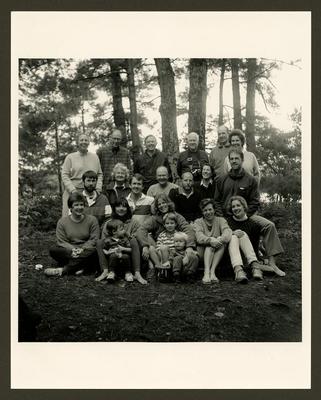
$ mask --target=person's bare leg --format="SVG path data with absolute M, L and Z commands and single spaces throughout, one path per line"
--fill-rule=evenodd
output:
M 286 275 L 286 273 L 277 267 L 274 256 L 268 256 L 269 265 L 261 265 L 261 270 L 266 271 L 276 272 L 274 273 L 282 277 Z M 269 267 L 272 269 L 263 269 L 267 267 Z
M 211 265 L 210 270 L 210 281 L 213 282 L 219 282 L 219 281 L 215 273 L 217 267 L 219 263 L 223 256 L 225 248 L 223 247 L 225 246 L 221 246 L 219 249 L 215 250 L 214 249 L 214 254 Z
M 213 248 L 209 247 L 206 247 L 204 253 L 204 275 L 202 281 L 205 285 L 206 284 L 211 282 L 210 275 L 210 271 L 213 259 L 214 253 L 214 252 Z
M 161 268 L 161 262 L 156 250 L 154 246 L 150 246 L 149 249 L 150 260 L 152 261 L 153 265 L 157 268 Z
M 108 274 L 108 269 L 104 269 L 103 272 L 94 280 L 98 282 L 103 280 L 106 279 L 106 278 Z

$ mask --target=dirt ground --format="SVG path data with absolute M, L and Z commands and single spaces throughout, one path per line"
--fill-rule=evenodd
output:
M 98 341 L 159 342 L 183 342 L 202 341 L 225 342 L 266 342 L 301 341 L 301 241 L 295 238 L 287 239 L 285 254 L 280 257 L 278 264 L 287 274 L 284 278 L 266 274 L 263 282 L 250 281 L 247 285 L 236 284 L 231 277 L 226 277 L 217 285 L 203 285 L 200 280 L 191 284 L 158 283 L 146 286 L 136 283 L 126 283 L 122 280 L 112 284 L 105 282 L 94 282 L 94 275 L 57 277 L 46 277 L 41 270 L 36 270 L 35 265 L 39 263 L 46 267 L 54 264 L 48 254 L 48 248 L 54 243 L 55 233 L 36 233 L 20 237 L 19 256 L 19 293 L 34 313 L 39 313 L 42 319 L 38 328 L 37 342 L 87 342 Z

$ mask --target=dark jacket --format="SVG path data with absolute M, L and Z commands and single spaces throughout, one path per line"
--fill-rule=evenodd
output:
M 144 178 L 144 192 L 146 192 L 151 185 L 157 183 L 156 176 L 156 172 L 157 168 L 161 166 L 165 166 L 168 170 L 170 176 L 171 175 L 170 166 L 167 158 L 165 154 L 157 149 L 155 149 L 155 153 L 150 157 L 146 151 L 141 155 L 137 159 L 134 164 L 134 173 L 140 173 Z
M 193 193 L 188 197 L 183 193 L 182 188 L 178 187 L 180 188 L 175 189 L 171 189 L 169 193 L 169 198 L 174 202 L 175 206 L 175 210 L 185 218 L 188 222 L 192 222 L 196 219 L 201 217 L 201 212 L 199 206 L 201 199 L 200 194 L 198 190 L 194 188 Z
M 209 159 L 207 153 L 202 150 L 198 150 L 195 152 L 191 152 L 188 148 L 188 150 L 181 152 L 179 155 L 177 163 L 177 174 L 181 177 L 184 172 L 191 172 L 193 175 L 195 181 L 201 181 L 201 170 L 203 165 L 209 163 Z
M 218 216 L 227 216 L 227 206 L 229 198 L 236 195 L 241 196 L 247 201 L 248 207 L 248 216 L 253 215 L 258 210 L 260 202 L 259 201 L 259 197 L 258 184 L 256 179 L 242 169 L 236 173 L 232 170 L 227 174 L 220 177 L 216 184 L 216 189 L 214 197 L 215 213 Z

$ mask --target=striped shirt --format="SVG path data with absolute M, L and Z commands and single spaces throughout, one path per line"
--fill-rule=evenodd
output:
M 145 221 L 146 217 L 150 216 L 151 214 L 151 206 L 154 202 L 154 198 L 150 196 L 148 196 L 142 193 L 140 198 L 135 201 L 134 200 L 131 192 L 126 198 L 131 209 L 133 214 L 132 219 L 138 221 L 140 225 Z
M 156 242 L 156 249 L 159 249 L 161 245 L 162 246 L 166 246 L 170 249 L 174 249 L 175 248 L 174 243 L 174 234 L 178 231 L 170 232 L 164 231 L 159 234 L 159 235 Z

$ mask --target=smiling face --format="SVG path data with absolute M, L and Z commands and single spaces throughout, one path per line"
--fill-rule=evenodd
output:
M 168 172 L 166 167 L 159 167 L 157 170 L 156 174 L 156 178 L 158 182 L 161 186 L 166 186 L 168 182 L 169 177 L 168 176 Z
M 212 171 L 210 166 L 208 165 L 204 165 L 202 169 L 202 178 L 206 180 L 212 178 Z
M 244 218 L 244 217 L 246 214 L 244 207 L 240 201 L 238 200 L 233 200 L 231 204 L 231 210 L 234 216 L 238 219 Z
M 230 142 L 232 147 L 242 149 L 242 144 L 241 140 L 239 136 L 235 135 L 236 136 L 231 136 Z
M 133 176 L 131 183 L 131 189 L 133 194 L 137 195 L 142 193 L 143 189 L 143 181 L 141 180 L 139 180 L 134 177 Z
M 169 206 L 167 202 L 162 199 L 159 199 L 157 204 L 157 208 L 160 213 L 162 214 L 166 214 L 169 210 Z
M 167 232 L 171 233 L 175 231 L 176 226 L 176 222 L 173 220 L 168 218 L 164 223 L 164 226 Z
M 78 138 L 77 144 L 78 146 L 78 150 L 82 153 L 86 153 L 88 149 L 88 147 L 90 142 L 88 136 L 84 135 L 80 135 Z
M 155 150 L 157 142 L 156 143 L 156 138 L 153 136 L 148 136 L 145 141 L 145 146 L 147 151 L 153 152 Z
M 197 134 L 192 132 L 187 137 L 187 142 L 188 148 L 192 151 L 196 151 L 198 149 L 199 139 L 198 135 Z
M 71 207 L 71 213 L 73 217 L 78 218 L 82 216 L 84 212 L 84 202 L 82 201 L 76 201 L 75 203 L 74 201 Z
M 126 178 L 126 174 L 125 171 L 120 168 L 119 168 L 114 171 L 114 178 L 116 183 L 120 185 L 121 185 L 125 182 Z
M 126 207 L 122 205 L 119 205 L 115 207 L 115 212 L 119 217 L 123 217 L 125 216 L 127 212 L 127 208 Z
M 213 204 L 209 203 L 202 209 L 202 214 L 205 219 L 210 222 L 212 222 L 214 218 L 214 209 Z
M 218 142 L 222 145 L 224 145 L 228 140 L 228 131 L 226 127 L 224 126 L 220 126 L 218 129 Z

